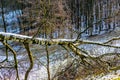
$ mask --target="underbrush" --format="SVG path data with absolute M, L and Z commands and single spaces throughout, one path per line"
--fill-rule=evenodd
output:
M 53 79 L 56 80 L 92 80 L 90 79 L 95 80 L 109 80 L 105 78 L 106 79 L 103 79 L 101 78 L 112 72 L 113 70 L 114 72 L 120 69 L 116 69 L 119 67 L 120 63 L 120 57 L 117 55 L 112 55 L 112 57 L 110 56 L 105 56 L 101 58 L 95 58 L 93 59 L 87 58 L 82 61 L 81 61 L 80 57 L 79 59 L 74 59 L 72 63 L 68 64 L 63 70 L 60 71 L 62 72 L 57 73 L 57 79 Z M 115 78 L 117 79 L 112 79 L 115 80 L 120 80 L 120 78 Z

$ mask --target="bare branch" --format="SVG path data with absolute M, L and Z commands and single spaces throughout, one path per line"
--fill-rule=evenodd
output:
M 12 49 L 10 45 L 9 45 L 3 41 L 1 41 L 3 44 L 4 45 L 13 53 L 14 57 L 15 64 L 16 74 L 16 80 L 18 77 L 18 80 L 21 80 L 19 78 L 18 65 L 17 57 L 16 52 Z
M 120 46 L 115 46 L 108 44 L 104 44 L 104 41 L 103 43 L 101 42 L 94 41 L 82 40 L 77 40 L 77 41 L 75 45 L 88 44 L 98 45 L 107 47 L 116 48 L 120 48 Z M 112 39 L 108 41 L 105 42 L 108 42 L 112 40 Z M 118 39 L 119 41 L 119 38 Z M 116 40 L 117 40 L 117 39 L 116 38 Z
M 48 46 L 47 44 L 45 49 L 46 51 L 47 63 L 47 68 L 48 80 L 50 80 L 50 71 L 49 64 L 50 66 L 49 62 L 50 64 L 49 57 Z
M 33 67 L 34 61 L 33 63 L 33 58 L 31 50 L 30 52 L 29 44 L 27 43 L 23 43 L 25 47 L 25 48 L 27 51 L 30 62 L 30 66 L 26 72 L 25 76 L 25 80 L 29 79 L 28 78 L 28 76 Z
M 120 37 L 115 37 L 103 43 L 106 44 L 113 41 L 118 40 L 120 40 Z

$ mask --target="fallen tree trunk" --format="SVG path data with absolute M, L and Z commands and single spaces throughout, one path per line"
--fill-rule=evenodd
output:
M 108 44 L 106 44 L 115 40 L 120 40 L 120 37 L 115 37 L 107 41 L 103 42 L 95 41 L 83 40 L 77 39 L 79 40 L 73 39 L 50 39 L 38 38 L 34 38 L 31 36 L 29 36 L 17 34 L 12 33 L 0 32 L 0 40 L 11 40 L 12 41 L 23 42 L 21 43 L 25 42 L 31 44 L 32 44 L 47 45 L 45 44 L 50 45 L 62 45 L 66 44 L 64 45 L 68 44 L 67 45 L 72 43 L 73 45 L 78 46 L 82 44 L 91 44 L 103 46 L 111 47 L 116 48 L 120 48 L 119 46 L 112 46 Z

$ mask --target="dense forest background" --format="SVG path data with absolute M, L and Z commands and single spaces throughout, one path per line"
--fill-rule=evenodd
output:
M 114 28 L 119 26 L 119 0 L 104 0 L 106 1 L 91 0 L 81 1 L 83 0 L 67 1 L 53 1 L 55 0 L 47 1 L 29 1 L 19 0 L 21 1 L 13 0 L 12 1 L 6 0 L 2 0 L 1 2 L 1 6 L 3 9 L 1 8 L 1 15 L 4 15 L 4 14 L 7 16 L 3 16 L 4 20 L 2 20 L 2 16 L 1 17 L 1 30 L 5 30 L 5 31 L 18 33 L 25 34 L 36 34 L 34 33 L 38 28 L 42 28 L 43 29 L 39 30 L 39 36 L 45 38 L 45 34 L 49 36 L 46 37 L 51 38 L 75 38 L 75 36 L 74 35 L 80 32 L 82 32 L 83 33 L 79 35 L 82 36 L 89 36 L 103 33 L 104 32 L 114 30 Z M 10 22 L 8 18 L 9 16 L 14 21 Z M 48 26 L 50 26 L 46 29 L 43 24 L 44 23 Z M 3 27 L 4 24 L 6 27 L 6 31 Z M 67 31 L 70 33 L 69 35 L 66 33 Z M 10 29 L 10 25 L 12 25 L 11 27 Z
M 120 60 L 119 56 L 120 51 L 119 49 L 120 43 L 119 39 L 120 31 L 120 0 L 0 0 L 0 58 L 0 80 L 58 80 L 81 80 L 96 79 L 100 77 L 102 73 L 107 74 L 112 73 L 110 72 L 119 70 Z

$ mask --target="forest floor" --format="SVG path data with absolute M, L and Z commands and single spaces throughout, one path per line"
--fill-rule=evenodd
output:
M 118 78 L 120 76 L 120 72 L 118 69 L 116 72 L 104 73 L 104 74 L 101 72 L 100 71 L 101 75 L 95 75 L 94 77 L 94 73 L 93 75 L 89 75 L 90 73 L 92 74 L 90 71 L 94 71 L 95 69 L 95 72 L 98 73 L 100 72 L 97 72 L 96 71 L 100 70 L 98 69 L 100 68 L 93 69 L 95 68 L 89 68 L 88 71 L 84 69 L 82 74 L 86 73 L 84 74 L 86 75 L 81 75 L 82 77 L 84 76 L 87 78 L 79 79 L 75 79 L 78 80 L 109 80 L 107 79 L 111 80 L 113 78 Z M 66 60 L 62 60 L 64 59 L 63 56 L 65 57 L 67 56 L 62 54 L 62 53 L 66 53 L 67 52 L 62 49 L 62 51 L 60 47 L 61 46 L 57 46 L 53 45 L 55 46 L 49 47 L 50 54 L 51 53 L 57 53 L 54 56 L 54 59 L 51 60 L 54 60 L 54 62 L 52 62 L 50 66 L 51 70 L 53 69 L 53 73 L 54 71 L 59 72 L 57 71 L 56 71 L 59 67 L 64 65 L 65 67 L 66 63 Z M 92 55 L 97 56 L 103 54 L 107 52 L 120 52 L 120 50 L 116 49 L 108 48 L 98 46 L 88 45 L 82 45 L 84 46 L 79 46 L 85 48 L 85 50 L 86 50 Z M 94 41 L 98 41 L 103 42 L 112 38 L 113 37 L 119 37 L 120 35 L 120 28 L 116 28 L 115 30 L 107 33 L 105 33 L 101 35 L 92 36 L 85 38 L 88 40 Z M 31 45 L 31 49 L 35 56 L 34 57 L 37 61 L 34 63 L 42 65 L 42 63 L 45 63 L 46 58 L 42 57 L 46 54 L 45 50 L 45 46 L 41 46 L 35 45 L 35 46 Z M 32 75 L 30 76 L 29 80 L 45 80 L 46 76 L 44 75 L 47 75 L 45 66 L 39 66 L 37 70 L 36 67 L 38 65 L 35 65 L 34 68 L 30 74 Z M 23 51 L 23 49 L 21 49 L 19 54 L 17 55 L 21 55 L 20 58 L 22 58 L 22 61 L 19 61 L 19 63 L 25 65 L 24 63 L 28 64 L 26 63 L 29 63 L 27 61 L 29 60 L 25 61 L 27 56 L 26 51 Z M 3 61 L 3 56 L 4 50 L 0 50 L 0 55 L 3 55 L 1 56 L 0 57 Z M 111 44 L 120 45 L 120 42 L 115 42 Z M 68 58 L 68 63 L 72 61 L 69 60 L 72 58 Z M 38 78 L 37 76 L 38 76 L 40 75 L 42 76 Z M 59 58 L 58 57 L 62 59 L 56 60 Z M 53 55 L 50 57 L 51 58 L 53 57 Z M 99 66 L 93 65 L 97 67 Z M 37 62 L 40 61 L 42 62 Z M 57 56 L 58 54 L 59 56 Z M 54 72 L 53 74 L 55 74 Z M 36 50 L 35 48 L 36 47 Z
M 82 73 L 83 71 L 83 76 L 81 72 L 79 75 L 80 76 L 81 74 L 81 77 L 85 76 L 85 77 L 81 79 L 82 78 L 78 78 L 75 80 L 120 80 L 120 70 L 112 71 L 105 72 L 102 68 L 101 65 L 95 64 L 93 69 L 92 67 L 90 70 L 90 68 L 86 70 L 86 69 L 81 70 Z M 87 49 L 91 56 L 92 55 L 97 56 L 107 53 L 120 53 L 120 49 L 109 48 L 100 46 L 90 45 L 83 45 L 82 48 L 85 48 L 86 51 Z M 114 37 L 120 37 L 120 29 L 118 26 L 115 30 L 104 34 L 95 36 L 91 36 L 85 39 L 92 41 L 97 41 L 104 42 L 108 40 L 113 38 Z M 116 57 L 113 57 L 117 60 L 111 59 L 111 56 L 108 56 L 108 60 L 110 60 L 111 64 L 113 64 L 112 66 L 120 65 L 120 58 L 116 59 Z M 113 45 L 120 46 L 120 41 L 114 41 L 109 44 Z M 102 66 L 106 67 L 107 70 L 107 67 L 102 64 Z M 100 73 L 97 75 L 95 74 Z M 97 67 L 98 66 L 100 67 Z

